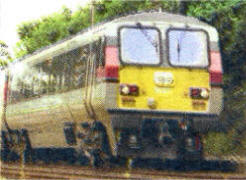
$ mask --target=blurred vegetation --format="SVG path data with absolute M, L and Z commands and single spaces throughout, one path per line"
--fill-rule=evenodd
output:
M 3 67 L 7 65 L 8 63 L 8 62 L 12 61 L 12 59 L 9 52 L 7 44 L 3 41 L 0 40 L 0 67 L 3 66 Z
M 131 12 L 135 12 L 143 10 L 159 10 L 160 8 L 164 11 L 175 13 L 181 13 L 198 18 L 217 28 L 220 36 L 220 45 L 223 59 L 224 77 L 225 103 L 224 111 L 221 118 L 227 129 L 227 133 L 211 133 L 206 136 L 204 143 L 207 152 L 217 155 L 220 155 L 238 152 L 246 154 L 246 77 L 246 1 L 235 0 L 221 1 L 217 0 L 203 1 L 154 1 L 149 0 L 135 1 L 109 0 L 103 0 L 95 2 L 95 23 Z M 33 21 L 21 23 L 18 27 L 18 32 L 20 40 L 16 46 L 15 52 L 17 57 L 21 57 L 43 47 L 54 43 L 70 35 L 73 35 L 90 25 L 90 5 L 79 9 L 72 13 L 70 9 L 64 7 L 58 12 L 42 18 Z

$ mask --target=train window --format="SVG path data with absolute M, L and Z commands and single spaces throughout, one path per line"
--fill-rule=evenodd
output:
M 32 66 L 27 65 L 22 63 L 17 64 L 11 68 L 11 73 L 12 75 L 10 80 L 11 84 L 10 93 L 9 99 L 10 103 L 14 103 L 32 98 L 37 98 L 47 94 L 60 93 L 83 87 L 85 86 L 86 66 L 88 60 L 90 55 L 90 45 L 85 45 L 85 46 L 77 48 L 68 52 L 65 52 L 57 56 L 48 58 L 39 63 Z M 103 66 L 103 56 L 100 41 L 98 41 L 91 44 L 92 50 L 92 58 L 95 58 L 97 67 Z
M 158 30 L 154 28 L 139 27 L 125 27 L 120 30 L 120 46 L 121 58 L 123 62 L 130 64 L 137 64 L 156 65 L 160 63 L 160 34 Z
M 87 44 L 86 46 L 80 47 L 65 53 L 58 55 L 60 56 L 53 57 L 52 67 L 51 68 L 49 72 L 49 76 L 50 76 L 52 80 L 49 84 L 49 92 L 53 92 L 54 91 L 59 92 L 63 92 L 82 87 L 84 83 L 85 72 L 86 62 L 88 58 L 88 50 L 89 48 Z M 48 67 L 45 68 L 48 69 Z
M 104 58 L 104 46 L 105 40 L 103 39 L 99 39 L 101 40 L 97 41 L 97 47 L 96 51 L 97 57 L 97 68 L 99 67 L 103 68 L 101 67 L 104 67 L 105 63 Z
M 172 65 L 177 66 L 183 66 L 202 67 L 207 67 L 208 65 L 208 52 L 207 35 L 204 31 L 196 30 L 195 30 L 173 29 L 168 31 L 168 40 L 169 56 L 169 60 Z
M 10 75 L 11 73 L 10 80 L 10 86 L 9 99 L 9 103 L 15 103 L 20 101 L 25 100 L 28 98 L 38 97 L 37 86 L 36 87 L 37 75 L 36 77 L 37 72 L 36 69 L 23 63 L 18 63 L 10 67 Z

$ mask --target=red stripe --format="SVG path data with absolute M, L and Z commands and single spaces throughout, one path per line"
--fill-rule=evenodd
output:
M 119 75 L 118 73 L 119 69 L 119 65 L 118 52 L 118 48 L 115 46 L 107 46 L 105 49 L 105 77 L 108 78 L 118 79 Z
M 211 64 L 209 68 L 210 76 L 210 83 L 213 84 L 222 84 L 223 79 L 222 74 L 223 74 L 222 69 L 221 56 L 219 51 L 211 51 L 210 54 L 211 60 Z

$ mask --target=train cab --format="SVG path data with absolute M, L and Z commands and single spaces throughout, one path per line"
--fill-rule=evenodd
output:
M 117 25 L 116 32 L 114 37 L 108 37 L 108 45 L 106 47 L 106 66 L 111 63 L 111 78 L 117 79 L 116 87 L 114 92 L 110 99 L 106 103 L 113 105 L 108 110 L 112 118 L 112 124 L 115 131 L 115 136 L 119 136 L 117 141 L 120 147 L 119 154 L 125 156 L 126 154 L 134 156 L 154 157 L 161 156 L 166 157 L 176 151 L 177 152 L 185 146 L 191 146 L 196 147 L 200 154 L 202 150 L 201 135 L 217 128 L 219 120 L 218 116 L 222 110 L 223 105 L 222 78 L 222 68 L 220 54 L 218 44 L 218 35 L 216 29 L 193 18 L 174 15 L 170 19 L 170 15 L 165 13 L 145 13 L 126 17 L 116 21 Z M 180 141 L 179 137 L 184 136 L 183 133 L 186 133 L 186 138 Z M 116 100 L 115 104 L 111 102 Z

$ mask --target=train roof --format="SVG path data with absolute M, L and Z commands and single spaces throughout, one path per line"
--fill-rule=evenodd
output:
M 195 24 L 203 26 L 211 26 L 193 17 L 186 16 L 178 14 L 173 14 L 165 12 L 144 12 L 142 13 L 132 14 L 127 16 L 121 17 L 114 20 L 113 22 L 117 22 L 130 21 L 146 21 L 165 22 L 170 23 L 174 22 L 179 23 L 184 23 Z
M 200 26 L 204 26 L 211 27 L 211 26 L 193 17 L 186 16 L 177 14 L 173 14 L 165 12 L 161 12 L 151 11 L 149 12 L 144 12 L 136 13 L 136 12 L 131 14 L 119 16 L 117 17 L 111 18 L 102 22 L 96 24 L 92 27 L 90 27 L 86 28 L 74 35 L 69 36 L 51 45 L 41 48 L 37 50 L 31 54 L 26 55 L 21 58 L 15 60 L 13 63 L 17 63 L 18 62 L 23 61 L 28 58 L 47 50 L 55 46 L 62 44 L 67 41 L 72 39 L 77 36 L 81 35 L 89 31 L 91 31 L 95 29 L 100 29 L 100 27 L 105 26 L 109 26 L 113 24 L 119 24 L 125 22 L 134 22 L 138 21 L 145 22 L 159 22 L 174 23 L 172 22 L 186 24 L 192 24 Z

